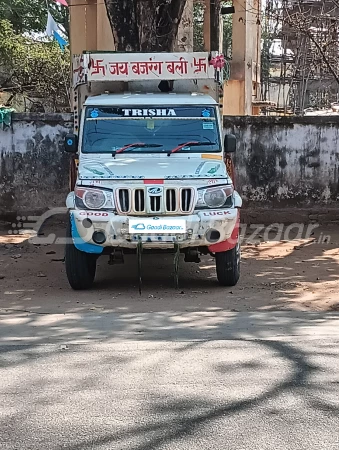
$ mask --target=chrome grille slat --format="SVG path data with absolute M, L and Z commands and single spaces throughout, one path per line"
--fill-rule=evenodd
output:
M 160 212 L 161 210 L 161 208 L 162 196 L 153 196 L 151 195 L 149 196 L 150 200 L 150 212 L 155 213 Z
M 129 189 L 119 189 L 118 193 L 118 197 L 121 211 L 125 213 L 129 212 L 130 208 L 130 193 Z
M 181 210 L 184 212 L 189 212 L 191 208 L 192 199 L 193 197 L 191 188 L 183 188 L 181 191 Z
M 177 210 L 176 193 L 176 189 L 170 188 L 166 190 L 166 197 L 165 202 L 166 200 L 166 211 L 169 212 L 174 212 Z
M 134 194 L 134 210 L 137 212 L 144 212 L 145 210 L 145 193 L 143 189 L 135 189 Z

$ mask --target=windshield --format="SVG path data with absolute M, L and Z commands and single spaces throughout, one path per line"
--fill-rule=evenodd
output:
M 124 152 L 143 153 L 168 153 L 175 149 L 175 151 L 196 153 L 217 152 L 221 151 L 215 107 L 211 106 L 148 107 L 135 106 L 126 108 L 120 107 L 86 107 L 82 146 L 82 153 L 120 153 Z

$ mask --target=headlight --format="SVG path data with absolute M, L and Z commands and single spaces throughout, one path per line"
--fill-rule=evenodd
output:
M 114 209 L 113 199 L 111 190 L 106 190 L 95 188 L 79 187 L 75 187 L 74 194 L 75 192 L 75 203 L 78 208 L 91 209 L 103 209 L 101 208 L 110 209 Z
M 232 206 L 232 195 L 234 190 L 232 185 L 223 186 L 207 188 L 198 189 L 198 199 L 196 207 L 198 208 L 213 208 L 228 207 Z
M 207 190 L 204 195 L 204 201 L 206 205 L 212 208 L 217 208 L 223 206 L 227 198 L 225 193 L 224 190 L 220 189 L 215 189 L 217 190 Z
M 91 190 L 92 191 L 87 191 L 84 195 L 83 200 L 84 204 L 90 209 L 99 209 L 103 207 L 105 205 L 106 201 L 106 197 L 103 191 L 99 191 Z

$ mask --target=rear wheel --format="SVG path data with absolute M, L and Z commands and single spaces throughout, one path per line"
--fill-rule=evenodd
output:
M 225 286 L 235 286 L 239 280 L 240 274 L 240 244 L 238 243 L 233 249 L 223 252 L 219 252 L 215 254 L 216 264 L 217 277 L 220 285 Z
M 67 277 L 70 285 L 74 290 L 82 290 L 89 289 L 93 285 L 96 269 L 96 256 L 91 254 L 80 251 L 76 248 L 71 238 L 71 225 L 69 220 L 66 232 L 67 241 L 65 255 L 65 264 Z

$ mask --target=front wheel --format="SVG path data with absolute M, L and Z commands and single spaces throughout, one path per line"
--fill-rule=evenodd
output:
M 83 290 L 91 288 L 94 281 L 96 269 L 96 256 L 91 254 L 80 251 L 76 248 L 71 238 L 71 225 L 69 221 L 66 232 L 67 241 L 65 255 L 65 264 L 67 277 L 70 285 L 74 290 Z
M 219 252 L 215 254 L 216 264 L 217 278 L 220 285 L 225 286 L 235 286 L 239 280 L 240 274 L 240 244 L 238 243 L 233 249 L 223 252 Z

